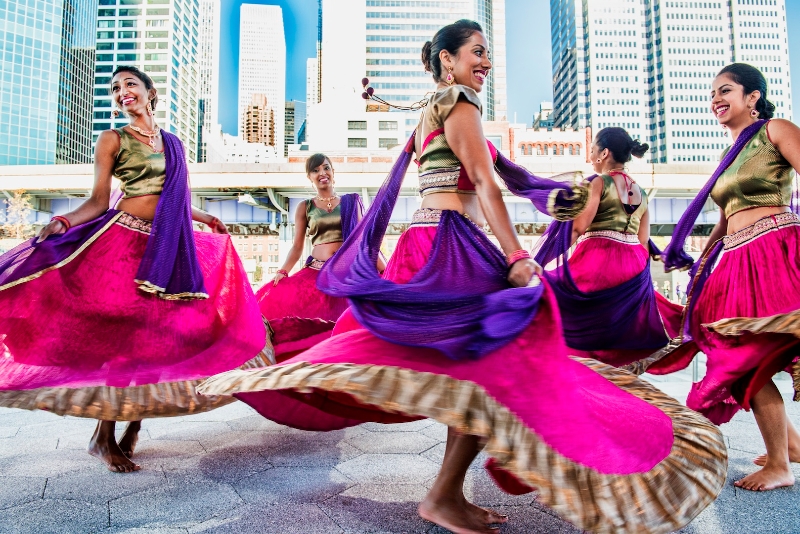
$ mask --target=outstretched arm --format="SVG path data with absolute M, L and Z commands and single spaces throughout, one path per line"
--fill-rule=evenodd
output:
M 292 246 L 283 265 L 279 271 L 272 280 L 275 285 L 287 275 L 283 273 L 288 273 L 300 258 L 305 242 L 308 224 L 306 214 L 305 203 L 302 203 L 297 206 L 295 214 L 295 234 Z

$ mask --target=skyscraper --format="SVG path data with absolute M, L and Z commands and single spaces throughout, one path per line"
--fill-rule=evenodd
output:
M 116 67 L 122 65 L 135 65 L 152 77 L 159 95 L 155 116 L 158 125 L 180 137 L 185 146 L 189 161 L 196 161 L 198 152 L 199 110 L 199 82 L 198 75 L 200 54 L 198 48 L 200 9 L 199 0 L 99 0 L 98 19 L 93 135 L 95 140 L 102 130 L 125 125 L 123 118 L 112 123 L 111 114 L 114 105 L 109 96 L 111 74 Z
M 215 130 L 214 125 L 218 123 L 219 89 L 220 42 L 221 30 L 220 31 L 221 7 L 220 0 L 200 0 L 199 47 L 199 76 L 200 90 L 198 126 L 199 126 L 198 153 L 197 160 L 201 162 L 206 161 L 206 143 L 209 135 Z
M 319 63 L 317 58 L 307 58 L 306 77 L 306 101 L 309 107 L 319 102 Z
M 256 93 L 252 95 L 251 102 L 245 109 L 242 115 L 242 119 L 241 138 L 246 142 L 272 146 L 276 146 L 276 124 L 274 106 L 270 106 L 268 99 L 265 95 Z
M 299 101 L 294 100 L 285 102 L 285 143 L 284 156 L 288 155 L 288 145 L 299 143 L 298 135 L 302 128 L 306 118 L 306 103 Z
M 718 161 L 721 150 L 729 144 L 723 138 L 723 132 L 710 111 L 710 86 L 718 70 L 732 62 L 749 63 L 761 69 L 769 83 L 769 97 L 777 106 L 776 117 L 791 118 L 790 76 L 784 0 L 735 1 L 663 0 L 554 0 L 551 4 L 551 31 L 555 126 L 597 129 L 609 126 L 623 126 L 635 137 L 651 144 L 649 160 L 662 163 Z
M 95 1 L 90 0 L 8 0 L 0 10 L 0 39 L 4 44 L 5 55 L 0 56 L 0 165 L 72 163 L 86 163 L 91 161 L 91 121 L 92 79 L 94 64 Z
M 278 154 L 284 154 L 285 114 L 286 47 L 281 7 L 265 5 L 242 4 L 240 10 L 239 81 L 239 110 L 240 118 L 255 93 L 267 96 L 267 104 L 274 113 L 275 125 L 275 146 Z

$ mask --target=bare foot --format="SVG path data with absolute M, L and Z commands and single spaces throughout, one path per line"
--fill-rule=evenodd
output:
M 141 421 L 131 421 L 128 425 L 122 437 L 119 442 L 119 447 L 123 453 L 128 458 L 132 458 L 135 447 L 138 441 L 138 435 L 141 428 Z
M 794 451 L 790 449 L 789 456 L 790 462 L 795 463 L 800 463 L 800 450 L 796 450 Z M 767 454 L 763 454 L 753 459 L 753 464 L 760 466 L 765 466 L 767 459 Z
M 142 468 L 128 459 L 113 439 L 106 441 L 98 441 L 95 435 L 90 442 L 88 449 L 89 454 L 99 459 L 105 463 L 109 470 L 113 472 L 126 473 L 140 470 Z
M 498 531 L 498 527 L 490 527 L 485 519 L 489 511 L 470 504 L 465 500 L 460 501 L 452 500 L 441 500 L 437 501 L 427 498 L 418 506 L 418 513 L 422 518 L 448 530 L 455 534 L 492 534 Z M 503 516 L 495 514 L 498 518 Z M 494 523 L 499 521 L 491 521 Z
M 471 514 L 476 516 L 480 520 L 487 524 L 505 524 L 508 520 L 508 516 L 490 509 L 480 507 L 466 500 L 466 504 L 469 508 Z
M 751 491 L 766 491 L 782 487 L 785 487 L 794 485 L 795 479 L 791 471 L 787 469 L 765 467 L 760 470 L 743 478 L 738 481 L 734 482 L 734 486 Z

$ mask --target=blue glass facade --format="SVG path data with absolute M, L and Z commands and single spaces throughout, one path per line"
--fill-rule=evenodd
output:
M 0 41 L 3 47 L 0 59 L 0 165 L 71 163 L 91 162 L 91 135 L 90 128 L 92 83 L 94 59 L 94 29 L 96 12 L 93 0 L 0 0 Z

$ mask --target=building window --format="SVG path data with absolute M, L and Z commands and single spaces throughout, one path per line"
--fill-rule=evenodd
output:
M 367 128 L 367 121 L 348 121 L 348 130 L 366 130 Z
M 348 148 L 367 148 L 367 138 L 348 138 Z
M 396 138 L 379 138 L 379 148 L 390 148 L 398 145 L 399 143 L 398 139 Z
M 398 122 L 396 121 L 379 121 L 379 130 L 390 130 L 394 131 L 398 130 Z

